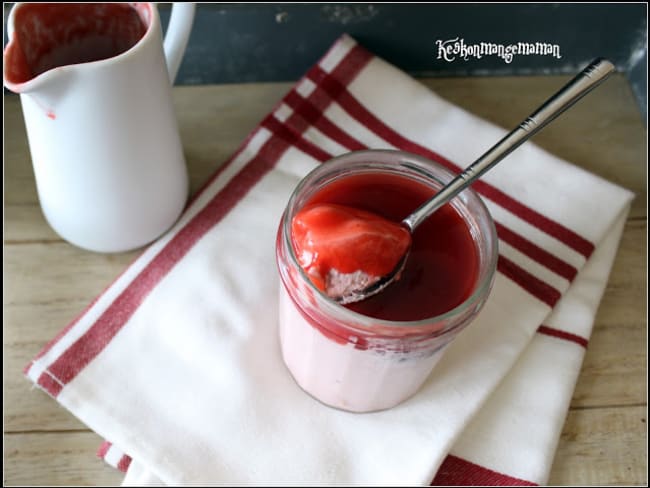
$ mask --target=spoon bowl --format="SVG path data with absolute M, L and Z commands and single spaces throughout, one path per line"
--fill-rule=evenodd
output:
M 399 279 L 407 263 L 410 252 L 410 245 L 397 264 L 389 274 L 379 277 L 374 277 L 360 271 L 349 274 L 355 276 L 338 275 L 336 282 L 326 293 L 336 301 L 343 305 L 360 301 L 370 297 L 379 293 L 394 282 Z M 365 284 L 370 282 L 372 284 L 359 286 L 360 283 Z M 333 293 L 329 290 L 336 290 Z

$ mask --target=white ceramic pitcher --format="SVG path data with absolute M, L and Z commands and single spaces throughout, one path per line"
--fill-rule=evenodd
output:
M 4 85 L 10 90 L 20 94 L 40 203 L 46 219 L 59 235 L 74 245 L 97 252 L 118 252 L 140 247 L 160 236 L 177 220 L 186 203 L 189 187 L 186 167 L 171 96 L 171 88 L 188 40 L 194 16 L 194 4 L 174 4 L 164 46 L 157 7 L 150 3 L 115 4 L 19 3 L 11 10 L 7 25 L 9 41 L 4 53 Z

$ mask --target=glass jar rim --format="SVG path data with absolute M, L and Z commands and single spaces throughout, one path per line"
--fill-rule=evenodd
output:
M 396 160 L 391 162 L 408 163 L 416 163 L 416 167 L 409 165 L 409 167 L 428 179 L 444 185 L 437 177 L 426 170 L 431 167 L 450 179 L 455 176 L 451 171 L 436 162 L 413 153 L 389 149 L 370 149 L 344 153 L 324 162 L 304 176 L 292 192 L 282 217 L 281 233 L 287 253 L 292 265 L 296 267 L 300 277 L 315 297 L 319 298 L 319 306 L 324 308 L 324 312 L 338 316 L 343 315 L 345 319 L 354 321 L 355 325 L 362 324 L 370 329 L 379 327 L 385 329 L 413 330 L 426 329 L 432 325 L 457 317 L 475 305 L 490 290 L 496 270 L 498 251 L 496 230 L 492 217 L 480 196 L 471 188 L 466 188 L 450 202 L 458 202 L 461 194 L 475 201 L 484 217 L 487 218 L 489 231 L 485 238 L 491 245 L 491 252 L 487 257 L 487 266 L 471 294 L 460 304 L 444 313 L 422 319 L 407 321 L 399 321 L 377 318 L 362 314 L 341 305 L 315 286 L 299 262 L 291 238 L 291 224 L 292 216 L 289 210 L 294 207 L 299 196 L 306 187 L 332 167 L 352 159 L 354 162 L 383 163 L 375 158 L 380 157 L 390 157 Z M 457 327 L 444 328 L 440 333 L 449 332 Z

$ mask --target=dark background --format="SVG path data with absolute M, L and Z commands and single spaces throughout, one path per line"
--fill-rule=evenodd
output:
M 647 3 L 594 3 L 452 4 L 448 3 L 420 4 L 325 3 L 321 4 L 199 4 L 191 37 L 177 80 L 177 84 L 191 84 L 297 80 L 312 64 L 316 62 L 342 33 L 348 33 L 374 53 L 416 77 L 558 74 L 575 74 L 597 56 L 606 57 L 627 75 L 645 119 L 647 111 Z M 438 58 L 436 41 L 463 38 L 466 44 L 485 42 L 506 45 L 519 42 L 541 42 L 560 45 L 561 60 L 550 56 L 518 56 L 509 64 L 496 55 L 449 62 Z M 170 4 L 161 4 L 159 8 L 164 26 L 169 15 Z
M 641 3 L 482 3 L 392 4 L 388 3 L 256 4 L 252 3 L 226 4 L 199 3 L 187 50 L 176 83 L 184 85 L 270 81 L 295 81 L 316 62 L 342 33 L 348 33 L 374 53 L 416 77 L 428 77 L 559 74 L 576 74 L 594 58 L 601 56 L 609 59 L 628 77 L 644 119 L 647 115 L 647 3 Z M 461 37 L 467 45 L 483 42 L 506 45 L 519 42 L 556 44 L 560 46 L 561 60 L 550 56 L 518 56 L 509 64 L 496 55 L 450 62 L 438 58 L 437 40 L 444 41 Z M 166 26 L 171 8 L 170 4 L 159 4 L 162 23 Z M 6 16 L 11 4 L 4 4 Z

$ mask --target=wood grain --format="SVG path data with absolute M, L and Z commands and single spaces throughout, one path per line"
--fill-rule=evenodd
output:
M 647 324 L 644 318 L 646 314 L 646 285 L 645 278 L 641 276 L 647 268 L 646 240 L 647 228 L 647 221 L 630 219 L 625 228 L 607 287 L 599 308 L 581 372 L 572 401 L 572 407 L 591 407 L 613 405 L 642 405 L 647 399 Z
M 124 475 L 94 455 L 102 441 L 95 433 L 86 432 L 63 431 L 65 432 L 46 432 L 14 433 L 5 435 L 4 458 L 5 463 L 4 478 L 5 486 L 13 485 L 86 486 L 119 486 Z
M 568 415 L 549 481 L 549 485 L 566 485 L 568 480 L 581 480 L 574 484 L 583 486 L 598 485 L 608 486 L 619 485 L 647 485 L 647 410 L 645 406 L 621 407 L 571 410 Z
M 647 485 L 647 303 L 646 130 L 625 77 L 618 74 L 589 96 L 591 103 L 577 105 L 536 137 L 535 143 L 560 157 L 627 188 L 636 194 L 595 324 L 550 475 L 550 485 Z M 39 206 L 18 97 L 5 94 L 5 191 L 4 320 L 3 349 L 5 472 L 5 485 L 119 485 L 123 476 L 94 456 L 102 439 L 24 378 L 21 372 L 32 357 L 68 323 L 130 263 L 139 252 L 108 255 L 88 253 L 63 242 L 46 223 Z M 287 83 L 258 83 L 233 85 L 176 87 L 173 93 L 193 191 L 197 189 L 236 148 L 293 84 Z M 426 79 L 422 82 L 450 101 L 505 128 L 510 128 L 558 88 L 570 77 L 495 77 L 481 78 Z

